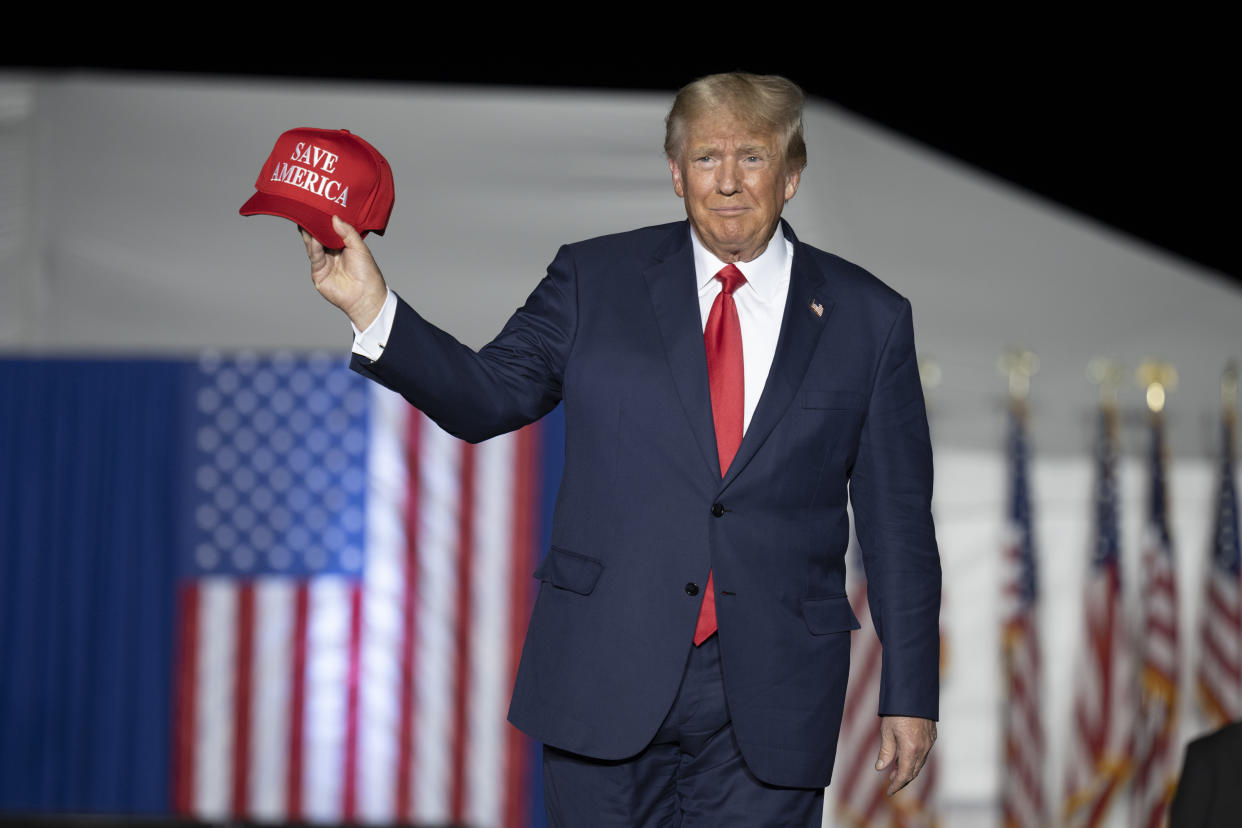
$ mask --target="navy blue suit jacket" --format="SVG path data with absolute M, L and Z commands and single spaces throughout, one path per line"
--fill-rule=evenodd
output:
M 765 783 L 818 788 L 830 780 L 848 673 L 850 630 L 859 627 L 846 598 L 844 555 L 848 544 L 847 485 L 869 580 L 870 605 L 884 646 L 879 713 L 937 718 L 940 568 L 931 515 L 932 459 L 908 302 L 865 270 L 799 242 L 786 224 L 794 255 L 785 315 L 769 377 L 736 457 L 723 476 L 718 466 L 689 225 L 682 221 L 562 246 L 541 283 L 493 341 L 475 353 L 401 303 L 384 355 L 374 363 L 355 357 L 355 369 L 398 391 L 449 432 L 473 442 L 521 427 L 563 402 L 566 424 L 565 464 L 549 550 L 534 575 L 541 581 L 508 714 L 515 725 L 545 743 L 597 758 L 623 758 L 641 751 L 654 736 L 678 690 L 702 596 L 690 594 L 713 570 L 724 681 L 737 740 L 750 770 Z
M 1225 828 L 1238 825 L 1242 809 L 1242 787 L 1238 783 L 1239 767 L 1242 767 L 1242 721 L 1237 721 L 1192 741 L 1187 746 L 1177 790 L 1171 804 L 1170 815 L 1170 828 Z

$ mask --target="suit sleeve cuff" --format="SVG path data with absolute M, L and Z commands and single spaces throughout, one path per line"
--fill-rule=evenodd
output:
M 396 294 L 389 288 L 384 304 L 379 314 L 365 330 L 361 331 L 350 322 L 354 337 L 352 352 L 371 361 L 376 361 L 381 357 L 388 341 L 395 318 L 397 306 Z

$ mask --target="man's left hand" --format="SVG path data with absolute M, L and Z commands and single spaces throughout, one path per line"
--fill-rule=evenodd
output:
M 886 793 L 890 797 L 914 779 L 921 770 L 936 739 L 937 733 L 936 723 L 929 719 L 900 716 L 887 716 L 882 718 L 881 729 L 881 745 L 875 769 L 881 771 L 890 766 L 889 783 Z

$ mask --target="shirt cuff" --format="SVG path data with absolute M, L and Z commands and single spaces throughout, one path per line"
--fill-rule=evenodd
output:
M 365 330 L 361 331 L 350 322 L 354 334 L 352 352 L 374 362 L 382 356 L 394 322 L 397 305 L 396 294 L 389 287 L 384 304 L 379 314 Z

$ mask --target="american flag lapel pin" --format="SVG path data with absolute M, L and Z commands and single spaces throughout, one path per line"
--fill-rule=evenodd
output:
M 822 318 L 823 314 L 823 306 L 815 300 L 813 299 L 810 304 L 810 308 L 812 312 L 814 312 L 816 316 Z

